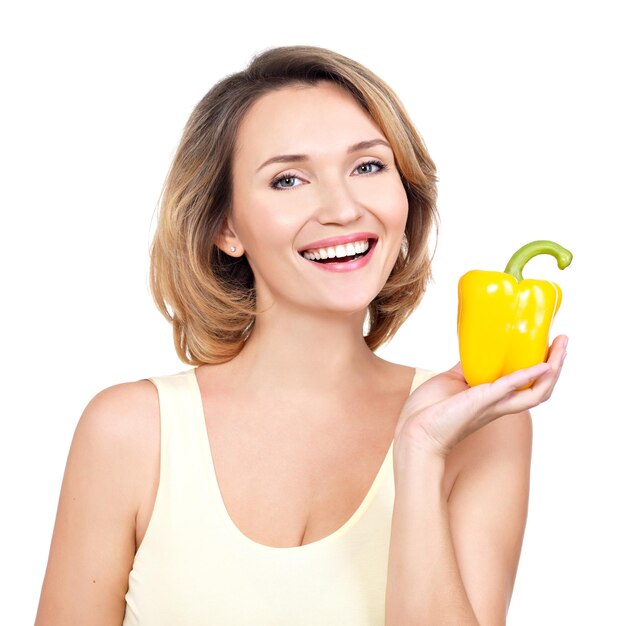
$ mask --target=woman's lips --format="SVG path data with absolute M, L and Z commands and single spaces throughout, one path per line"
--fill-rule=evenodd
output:
M 369 240 L 369 247 L 365 255 L 357 259 L 350 261 L 327 262 L 321 263 L 302 257 L 305 261 L 323 270 L 334 272 L 347 272 L 361 268 L 368 264 L 372 256 L 374 250 L 378 242 L 377 238 L 376 240 Z
M 310 250 L 339 245 L 344 245 L 348 243 L 366 240 L 377 240 L 377 234 L 366 232 L 360 232 L 347 235 L 331 237 L 311 243 L 304 247 L 298 249 L 298 254 Z

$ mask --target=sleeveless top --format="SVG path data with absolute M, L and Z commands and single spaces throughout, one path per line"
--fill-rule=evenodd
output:
M 198 625 L 255 626 L 383 626 L 389 545 L 394 499 L 393 442 L 363 502 L 346 523 L 333 533 L 312 543 L 294 547 L 273 547 L 255 542 L 242 533 L 230 518 L 222 498 L 214 469 L 199 385 L 193 368 L 176 374 L 150 378 L 158 389 L 161 429 L 160 480 L 153 510 L 144 538 L 135 556 L 129 580 L 123 626 L 194 626 Z M 435 373 L 416 368 L 410 392 Z

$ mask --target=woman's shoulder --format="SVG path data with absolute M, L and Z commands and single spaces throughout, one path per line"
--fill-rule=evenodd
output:
M 117 383 L 101 389 L 90 399 L 78 421 L 73 440 L 73 447 L 91 449 L 95 453 L 116 459 L 116 467 L 124 471 L 128 480 L 136 480 L 138 485 L 144 484 L 152 475 L 159 458 L 160 438 L 160 412 L 158 391 L 154 383 L 147 378 L 133 381 Z
M 448 471 L 454 475 L 459 491 L 465 493 L 468 498 L 477 498 L 476 494 L 482 491 L 497 493 L 502 489 L 514 490 L 522 494 L 522 500 L 527 497 L 532 449 L 532 420 L 529 410 L 520 413 L 503 416 L 477 430 L 455 446 L 447 460 Z M 464 480 L 456 480 L 462 476 Z
M 174 384 L 193 375 L 193 368 L 178 372 L 161 374 L 157 374 L 138 380 L 117 383 L 104 388 L 95 394 L 88 403 L 82 417 L 83 421 L 99 425 L 103 428 L 118 429 L 126 435 L 131 435 L 134 429 L 152 428 L 159 417 L 159 387 L 166 384 Z
M 157 389 L 152 381 L 148 378 L 134 381 L 117 383 L 102 389 L 94 395 L 88 403 L 81 417 L 81 422 L 91 427 L 110 431 L 112 433 L 117 432 L 122 435 L 131 435 L 134 429 L 144 428 L 150 424 L 158 414 L 159 409 Z
M 103 389 L 94 395 L 85 408 L 76 428 L 73 445 L 80 455 L 80 450 L 91 450 L 95 457 L 101 459 L 102 480 L 112 476 L 122 485 L 126 500 L 135 511 L 135 516 L 140 515 L 149 502 L 147 495 L 155 493 L 158 483 L 160 452 L 160 408 L 158 390 L 154 383 L 153 377 L 144 379 L 114 384 Z

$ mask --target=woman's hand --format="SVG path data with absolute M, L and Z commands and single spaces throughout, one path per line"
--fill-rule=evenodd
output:
M 398 423 L 394 440 L 394 449 L 414 449 L 446 457 L 456 444 L 481 427 L 504 415 L 522 412 L 538 405 L 549 398 L 559 377 L 566 354 L 567 336 L 561 335 L 556 338 L 550 347 L 547 362 L 506 375 L 491 383 L 471 387 L 466 383 L 459 363 L 448 371 L 434 377 L 418 387 L 409 397 L 402 410 Z M 518 390 L 531 383 L 529 388 Z

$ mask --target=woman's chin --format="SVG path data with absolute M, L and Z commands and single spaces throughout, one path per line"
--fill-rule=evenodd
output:
M 348 298 L 339 298 L 334 301 L 329 301 L 325 303 L 319 303 L 315 305 L 308 304 L 307 308 L 313 312 L 317 312 L 321 315 L 326 315 L 351 316 L 364 314 L 368 308 L 369 305 L 375 296 L 370 297 Z
M 345 288 L 333 290 L 328 289 L 308 291 L 304 297 L 302 289 L 296 298 L 289 297 L 286 293 L 269 295 L 257 293 L 257 307 L 259 311 L 282 309 L 281 301 L 289 310 L 300 309 L 303 314 L 326 316 L 330 315 L 351 316 L 365 313 L 371 302 L 375 299 L 379 292 L 372 288 L 368 289 L 354 287 L 354 289 Z

